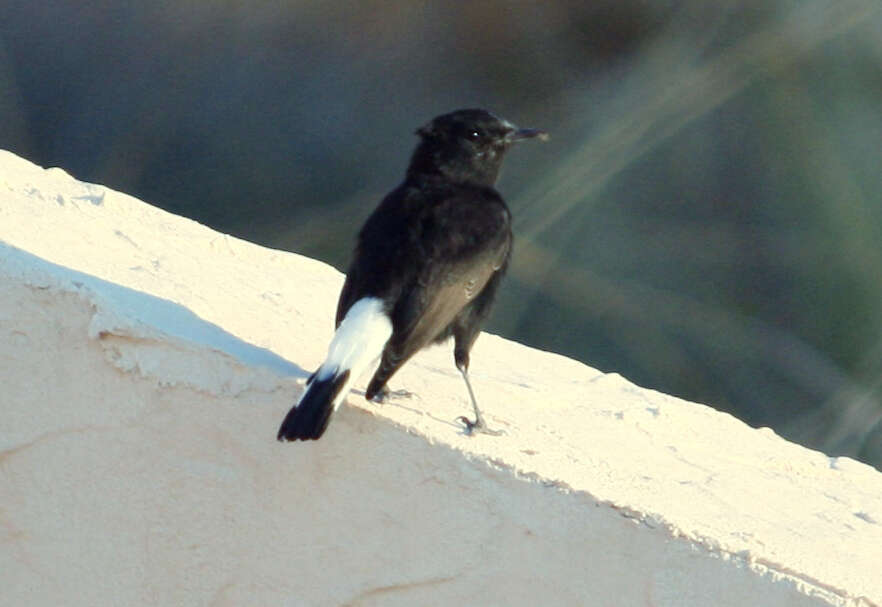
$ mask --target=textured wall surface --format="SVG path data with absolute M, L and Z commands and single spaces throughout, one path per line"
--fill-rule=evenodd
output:
M 353 392 L 322 440 L 311 444 L 277 444 L 277 425 L 326 351 L 341 275 L 319 262 L 241 242 L 103 187 L 80 183 L 58 169 L 44 170 L 0 151 L 0 579 L 5 605 L 243 605 L 587 604 L 596 605 L 877 605 L 882 603 L 882 473 L 847 458 L 828 458 L 711 409 L 647 390 L 576 362 L 484 334 L 471 357 L 475 389 L 490 423 L 507 431 L 503 437 L 466 437 L 453 420 L 470 409 L 448 345 L 419 354 L 393 382 L 416 396 L 374 406 Z

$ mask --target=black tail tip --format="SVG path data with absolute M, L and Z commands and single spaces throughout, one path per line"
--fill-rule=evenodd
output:
M 317 440 L 323 433 L 324 429 L 320 432 L 305 432 L 303 428 L 299 427 L 298 424 L 292 423 L 287 418 L 280 427 L 277 436 L 277 440 L 281 442 L 291 442 L 299 440 Z
M 325 417 L 324 424 L 321 419 L 323 413 L 329 417 L 329 415 L 320 410 L 318 417 L 311 411 L 296 406 L 291 409 L 282 423 L 277 434 L 277 440 L 281 442 L 288 442 L 300 440 L 316 440 L 321 437 L 327 426 L 327 417 Z
M 290 410 L 281 425 L 277 434 L 277 440 L 284 442 L 300 440 L 317 440 L 324 434 L 333 411 L 333 402 L 349 377 L 349 370 L 344 371 L 326 380 L 315 379 L 309 383 L 305 393 L 298 404 Z

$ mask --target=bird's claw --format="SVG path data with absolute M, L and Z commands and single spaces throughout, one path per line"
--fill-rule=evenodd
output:
M 499 436 L 505 434 L 503 430 L 494 430 L 489 428 L 484 421 L 480 418 L 473 422 L 465 416 L 461 416 L 456 419 L 465 425 L 465 434 L 470 435 L 477 433 L 487 434 L 493 436 Z
M 390 390 L 385 388 L 372 397 L 371 401 L 378 404 L 384 404 L 391 398 L 413 398 L 414 393 L 404 390 Z

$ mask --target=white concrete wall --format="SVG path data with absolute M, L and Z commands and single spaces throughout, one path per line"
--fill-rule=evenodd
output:
M 647 390 L 570 360 L 484 334 L 472 354 L 475 389 L 491 424 L 506 430 L 505 437 L 466 437 L 452 420 L 470 408 L 447 346 L 417 356 L 393 383 L 418 395 L 378 407 L 352 394 L 321 442 L 283 445 L 274 440 L 277 426 L 326 349 L 341 275 L 321 263 L 238 241 L 100 186 L 81 184 L 58 170 L 45 171 L 9 154 L 0 156 L 0 605 L 607 605 L 612 606 L 881 605 L 882 593 L 882 473 L 860 463 L 804 449 L 711 409 Z

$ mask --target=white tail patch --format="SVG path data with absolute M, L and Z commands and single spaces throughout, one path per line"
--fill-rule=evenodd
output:
M 327 358 L 316 373 L 316 380 L 326 380 L 346 370 L 350 371 L 348 378 L 332 404 L 335 410 L 348 394 L 353 384 L 367 369 L 375 366 L 393 330 L 391 320 L 384 310 L 382 300 L 372 297 L 367 297 L 359 300 L 352 305 L 337 330 L 329 347 Z

